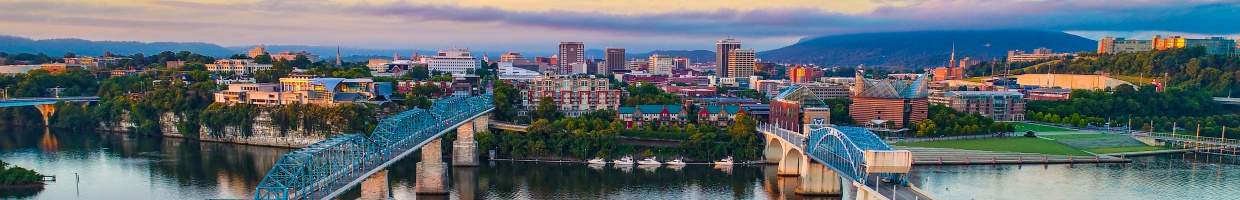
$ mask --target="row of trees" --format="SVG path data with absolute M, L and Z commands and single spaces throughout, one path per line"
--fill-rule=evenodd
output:
M 1029 69 L 1022 69 L 1027 73 L 1058 73 L 1091 74 L 1102 72 L 1119 75 L 1166 78 L 1169 86 L 1185 88 L 1198 88 L 1217 96 L 1227 95 L 1234 88 L 1240 85 L 1240 57 L 1228 55 L 1208 55 L 1203 47 L 1142 52 L 1099 55 L 1095 58 L 1077 59 L 1069 61 L 1050 62 L 1037 65 Z
M 976 135 L 1000 132 L 1009 132 L 1014 131 L 1014 127 L 1007 123 L 996 122 L 991 119 L 981 115 L 958 112 L 950 108 L 939 105 L 933 105 L 929 107 L 927 119 L 923 121 L 915 123 L 911 127 L 917 137 L 931 137 L 961 135 Z
M 1139 91 L 1127 85 L 1122 85 L 1111 91 L 1100 91 L 1074 90 L 1069 101 L 1030 101 L 1027 106 L 1027 110 L 1064 116 L 1075 114 L 1093 117 L 1112 118 L 1130 116 L 1169 116 L 1173 117 L 1186 116 L 1204 116 L 1230 113 L 1222 104 L 1213 101 L 1211 92 L 1195 88 L 1169 88 L 1160 93 L 1152 86 L 1143 86 Z

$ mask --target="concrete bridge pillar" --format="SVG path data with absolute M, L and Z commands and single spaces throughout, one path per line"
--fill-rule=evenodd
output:
M 818 163 L 811 160 L 807 160 L 801 165 L 800 184 L 796 191 L 797 194 L 804 195 L 813 195 L 836 196 L 842 195 L 844 185 L 838 174 L 833 170 L 821 163 Z
M 36 108 L 42 116 L 42 118 L 45 127 L 50 126 L 50 119 L 54 114 L 56 110 L 56 108 L 54 104 L 44 104 L 40 105 L 35 105 Z
M 485 131 L 488 126 L 489 120 L 488 115 L 484 115 L 463 124 L 457 128 L 457 137 L 453 144 L 453 156 L 452 165 L 460 167 L 474 167 L 479 165 L 477 153 L 477 143 L 474 137 L 475 133 Z
M 802 173 L 800 171 L 802 163 L 806 163 L 809 159 L 804 155 L 799 150 L 791 148 L 786 148 L 788 149 L 778 165 L 778 176 L 797 176 Z
M 421 195 L 444 195 L 448 194 L 446 188 L 446 170 L 447 164 L 442 160 L 441 145 L 442 140 L 437 138 L 432 140 L 422 147 L 421 152 L 421 161 L 417 163 L 416 169 L 417 179 L 415 185 L 415 193 Z
M 780 162 L 783 157 L 786 150 L 783 146 L 783 143 L 778 139 L 773 136 L 767 139 L 766 147 L 764 149 L 763 153 L 765 160 L 766 164 L 776 164 L 780 163 Z
M 391 199 L 391 195 L 388 176 L 388 170 L 382 170 L 371 175 L 361 182 L 361 195 L 359 199 L 371 200 L 384 199 Z

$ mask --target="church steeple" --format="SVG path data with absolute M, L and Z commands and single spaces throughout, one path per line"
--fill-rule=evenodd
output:
M 336 56 L 335 64 L 337 67 L 342 66 L 341 50 L 339 45 L 338 47 L 337 45 Z

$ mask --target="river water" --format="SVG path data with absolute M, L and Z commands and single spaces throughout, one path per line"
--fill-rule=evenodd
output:
M 58 177 L 39 192 L 0 192 L 0 199 L 239 199 L 250 198 L 254 188 L 274 162 L 289 149 L 214 143 L 190 142 L 174 139 L 64 130 L 44 131 L 40 129 L 0 129 L 0 160 Z M 940 199 L 1240 199 L 1240 165 L 1224 164 L 1236 161 L 1177 155 L 1140 158 L 1131 164 L 1079 165 L 1036 165 L 918 167 L 911 181 Z M 582 164 L 565 164 L 495 161 L 483 161 L 480 167 L 450 169 L 449 196 L 417 196 L 421 199 L 568 199 L 803 199 L 791 193 L 798 183 L 795 178 L 776 177 L 772 166 L 737 166 L 725 169 L 692 165 L 679 169 L 667 168 L 637 168 L 593 167 Z M 414 199 L 416 157 L 399 161 L 388 169 L 392 197 L 399 199 Z M 359 193 L 354 189 L 344 197 L 356 197 Z

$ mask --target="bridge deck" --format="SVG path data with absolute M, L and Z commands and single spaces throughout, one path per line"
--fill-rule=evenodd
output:
M 83 97 L 69 97 L 47 98 L 22 98 L 0 99 L 0 107 L 13 107 L 28 106 L 39 105 L 54 104 L 58 102 L 87 102 L 98 101 L 100 97 L 94 96 L 85 96 Z
M 451 97 L 437 100 L 429 110 L 413 109 L 383 119 L 371 134 L 365 136 L 357 134 L 339 135 L 294 151 L 282 156 L 259 184 L 254 193 L 254 199 L 330 199 L 361 183 L 364 179 L 417 150 L 422 146 L 469 121 L 493 110 L 489 95 L 473 97 Z

